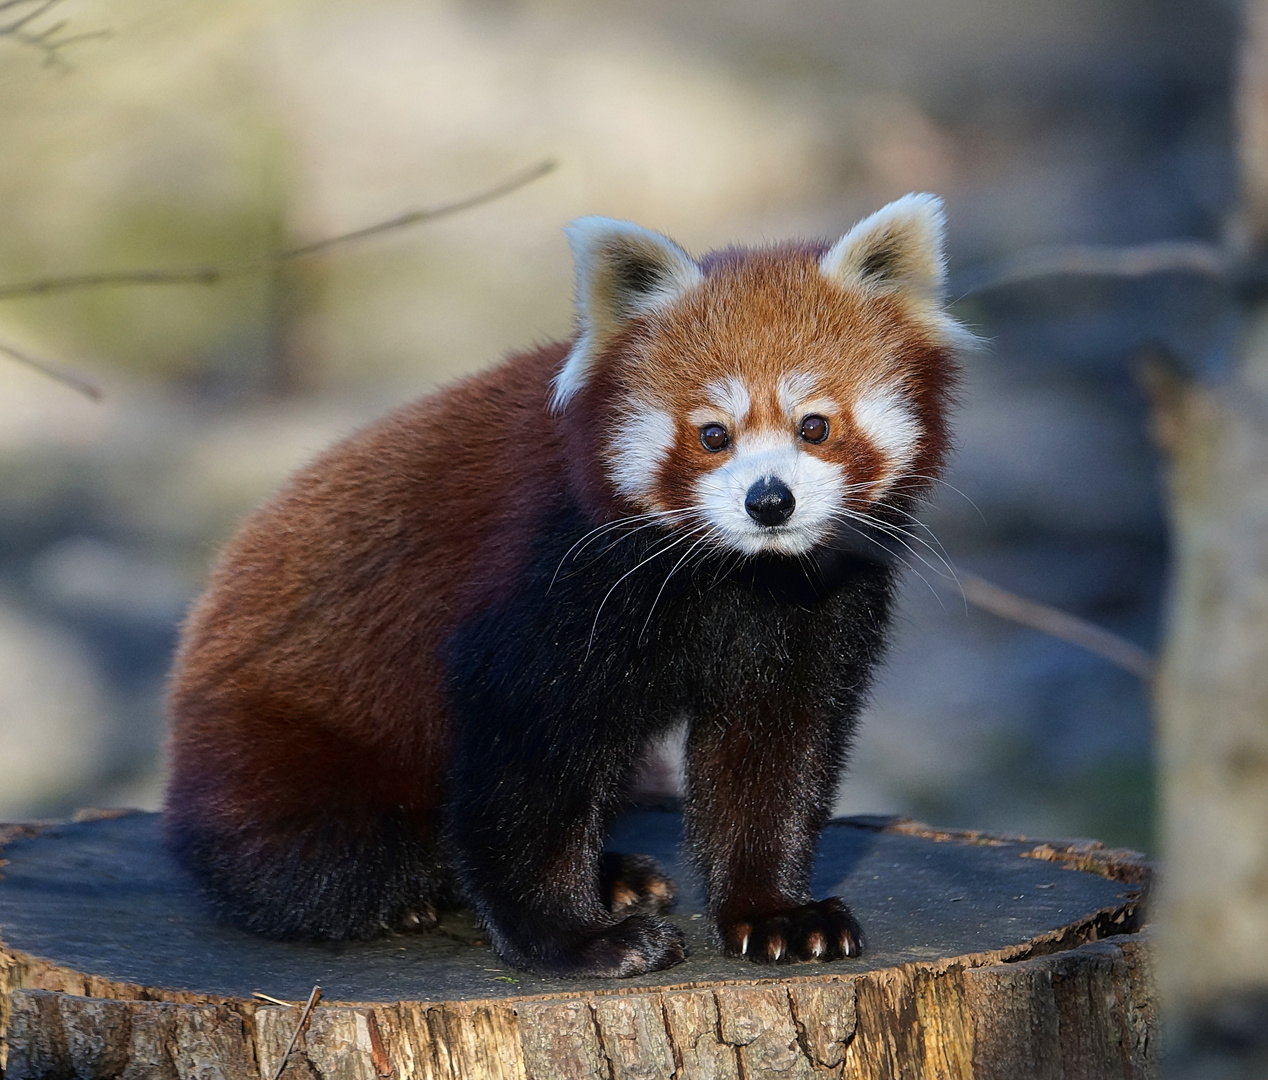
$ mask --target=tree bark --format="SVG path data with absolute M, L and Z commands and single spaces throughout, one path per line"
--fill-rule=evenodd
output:
M 1242 333 L 1230 365 L 1218 376 L 1199 381 L 1155 371 L 1151 379 L 1157 431 L 1168 457 L 1173 551 L 1167 638 L 1156 686 L 1164 873 L 1159 906 L 1161 987 L 1180 1042 L 1185 1030 L 1241 995 L 1257 996 L 1268 1003 L 1268 294 L 1263 287 L 1263 261 L 1268 254 L 1268 0 L 1248 0 L 1236 102 L 1242 187 L 1241 206 L 1233 230 L 1242 280 L 1254 282 L 1239 298 Z
M 152 849 L 150 814 L 72 826 L 11 828 L 0 886 L 0 1024 L 10 1080 L 51 1077 L 96 1080 L 271 1077 L 370 1080 L 381 1077 L 651 1080 L 794 1078 L 1139 1078 L 1154 1075 L 1154 1005 L 1147 934 L 1138 933 L 1139 905 L 1149 870 L 1138 855 L 1087 842 L 1041 844 L 1024 839 L 935 830 L 906 820 L 855 819 L 830 825 L 816 876 L 838 881 L 878 940 L 864 960 L 762 968 L 722 957 L 698 936 L 684 965 L 636 980 L 554 984 L 500 966 L 485 945 L 420 935 L 338 950 L 263 942 L 213 924 Z M 383 956 L 403 954 L 395 970 L 406 1001 L 340 1000 L 311 1009 L 266 1003 L 245 993 L 198 991 L 198 961 L 176 955 L 181 941 L 207 949 L 213 965 L 229 950 L 231 967 L 285 981 L 285 965 L 298 957 L 300 973 L 325 964 L 324 983 L 348 987 Z M 426 988 L 469 977 L 484 980 L 478 996 L 427 996 Z M 984 948 L 940 956 L 932 942 L 980 939 Z M 677 919 L 690 928 L 695 900 L 685 895 Z M 128 980 L 137 971 L 157 971 L 150 983 Z M 452 954 L 468 972 L 446 968 Z M 132 930 L 115 925 L 131 911 Z

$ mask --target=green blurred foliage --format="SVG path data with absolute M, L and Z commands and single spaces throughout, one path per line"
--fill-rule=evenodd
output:
M 72 274 L 184 266 L 233 260 L 267 251 L 284 241 L 292 153 L 267 87 L 268 65 L 261 49 L 223 49 L 226 38 L 242 40 L 254 17 L 249 6 L 232 0 L 180 10 L 144 0 L 131 4 L 59 5 L 56 16 L 75 26 L 110 28 L 110 39 L 68 45 L 58 65 L 44 65 L 35 49 L 0 38 L 0 236 L 0 284 Z M 0 301 L 0 330 L 40 343 L 63 356 L 90 357 L 95 364 L 164 382 L 257 369 L 267 351 L 277 283 L 257 272 L 211 288 L 184 285 L 79 289 Z

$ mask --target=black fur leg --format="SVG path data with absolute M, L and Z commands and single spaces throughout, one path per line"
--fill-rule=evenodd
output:
M 881 649 L 883 621 L 891 580 L 884 567 L 854 566 L 855 588 L 825 595 L 818 604 L 792 605 L 778 610 L 789 632 L 821 630 L 822 642 L 789 658 L 754 641 L 746 651 L 736 642 L 731 650 L 748 657 L 702 703 L 688 730 L 686 823 L 690 848 L 705 879 L 712 914 L 725 952 L 760 962 L 833 959 L 861 952 L 863 935 L 848 909 L 837 898 L 815 901 L 809 885 L 818 836 L 829 817 L 838 780 L 870 672 Z M 786 584 L 776 575 L 764 577 L 753 567 L 755 593 L 744 599 L 745 606 L 758 604 L 763 586 L 779 597 Z
M 719 920 L 719 928 L 727 955 L 742 956 L 759 963 L 780 963 L 796 961 L 824 961 L 861 956 L 864 946 L 863 931 L 847 906 L 836 896 L 776 912 L 748 917 L 732 915 Z
M 667 913 L 672 907 L 677 891 L 675 883 L 655 860 L 648 856 L 604 852 L 601 869 L 601 895 L 612 914 L 619 917 L 635 914 L 654 915 Z
M 205 822 L 183 820 L 170 810 L 165 824 L 166 840 L 218 913 L 230 922 L 272 938 L 288 940 L 363 940 L 399 930 L 424 930 L 436 925 L 439 909 L 452 903 L 452 887 L 431 846 L 398 816 L 387 812 L 369 821 L 352 823 L 342 819 L 311 822 L 303 829 L 285 833 L 279 825 L 270 832 L 258 824 L 250 829 L 217 831 Z
M 489 792 L 486 781 L 466 785 L 451 810 L 452 837 L 463 894 L 478 913 L 498 954 L 508 963 L 532 972 L 567 977 L 627 977 L 665 968 L 681 961 L 686 954 L 680 930 L 653 917 L 672 900 L 672 884 L 653 860 L 642 857 L 604 856 L 601 846 L 606 827 L 606 794 L 620 789 L 577 761 L 559 763 L 558 770 L 526 768 L 516 759 L 498 761 L 493 752 L 484 754 L 485 774 L 501 781 Z M 549 785 L 556 790 L 538 790 L 552 772 L 569 777 L 571 783 Z M 517 810 L 518 804 L 534 807 L 536 819 Z M 509 792 L 517 796 L 509 806 L 505 800 Z M 569 797 L 559 798 L 560 787 Z
M 678 552 L 647 531 L 579 558 L 574 553 L 596 523 L 561 505 L 515 589 L 457 629 L 445 646 L 446 682 L 457 734 L 446 815 L 458 882 L 505 961 L 528 970 L 565 976 L 632 975 L 669 966 L 685 956 L 680 932 L 651 916 L 663 908 L 658 871 L 603 860 L 602 841 L 646 742 L 688 714 L 688 840 L 707 887 L 711 914 L 785 912 L 813 903 L 808 881 L 819 831 L 827 819 L 855 717 L 881 644 L 892 575 L 887 567 L 850 557 L 823 567 L 765 558 L 673 576 Z M 810 925 L 794 945 L 802 951 L 845 949 L 832 918 Z
M 463 895 L 480 916 L 499 955 L 524 970 L 567 977 L 625 977 L 669 967 L 686 957 L 681 931 L 655 918 L 672 901 L 673 885 L 652 860 L 626 856 L 605 857 L 602 848 L 608 826 L 628 790 L 629 775 L 648 740 L 672 723 L 680 709 L 677 687 L 666 686 L 668 662 L 657 646 L 636 646 L 624 604 L 610 604 L 599 618 L 599 604 L 617 580 L 642 560 L 634 548 L 620 550 L 621 563 L 572 563 L 557 577 L 562 559 L 594 525 L 560 512 L 551 519 L 570 530 L 546 538 L 551 542 L 529 569 L 521 590 L 458 629 L 446 648 L 448 690 L 458 721 L 447 816 L 450 845 Z

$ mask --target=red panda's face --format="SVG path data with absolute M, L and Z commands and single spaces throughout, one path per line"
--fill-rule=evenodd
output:
M 613 492 L 649 520 L 696 534 L 700 542 L 737 554 L 803 554 L 884 508 L 901 504 L 936 478 L 948 447 L 944 413 L 954 376 L 954 352 L 969 338 L 942 308 L 941 211 L 932 196 L 907 196 L 863 221 L 830 248 L 804 245 L 721 253 L 698 264 L 671 240 L 628 223 L 596 218 L 575 222 L 569 233 L 577 257 L 580 334 L 553 386 L 556 409 L 584 390 L 601 423 L 600 457 Z
M 667 525 L 700 530 L 714 547 L 746 554 L 804 554 L 870 513 L 882 499 L 938 466 L 945 442 L 941 402 L 927 391 L 940 351 L 889 302 L 846 291 L 820 275 L 814 252 L 767 252 L 715 270 L 676 303 L 650 315 L 613 350 L 611 433 L 604 454 L 612 486 L 640 511 L 660 514 Z

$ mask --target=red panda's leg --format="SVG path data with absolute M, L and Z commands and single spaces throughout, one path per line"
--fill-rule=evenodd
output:
M 762 715 L 700 720 L 693 724 L 687 743 L 688 798 L 686 808 L 688 844 L 705 878 L 710 906 L 726 953 L 759 961 L 826 960 L 859 955 L 864 944 L 860 927 L 844 903 L 836 896 L 816 901 L 810 892 L 810 876 L 819 835 L 828 818 L 843 757 L 843 722 L 773 710 Z
M 168 788 L 164 830 L 168 845 L 222 916 L 252 931 L 280 939 L 363 939 L 394 930 L 425 929 L 436 922 L 438 909 L 452 901 L 452 885 L 439 851 L 435 808 L 406 802 L 421 769 L 383 752 L 377 754 L 323 730 L 318 724 L 279 721 L 263 708 L 249 714 L 222 707 L 209 695 L 174 698 L 177 721 L 172 742 L 172 778 Z
M 466 730 L 455 771 L 449 815 L 455 867 L 463 897 L 476 909 L 498 952 L 509 964 L 546 975 L 625 977 L 671 966 L 686 957 L 682 935 L 677 928 L 654 917 L 650 906 L 609 907 L 603 871 L 614 866 L 603 858 L 602 845 L 611 811 L 619 797 L 633 751 L 601 740 L 589 745 L 573 731 L 544 724 L 539 732 L 522 719 L 502 724 L 486 713 L 483 722 Z M 657 877 L 662 887 L 668 880 L 627 858 L 615 867 Z

